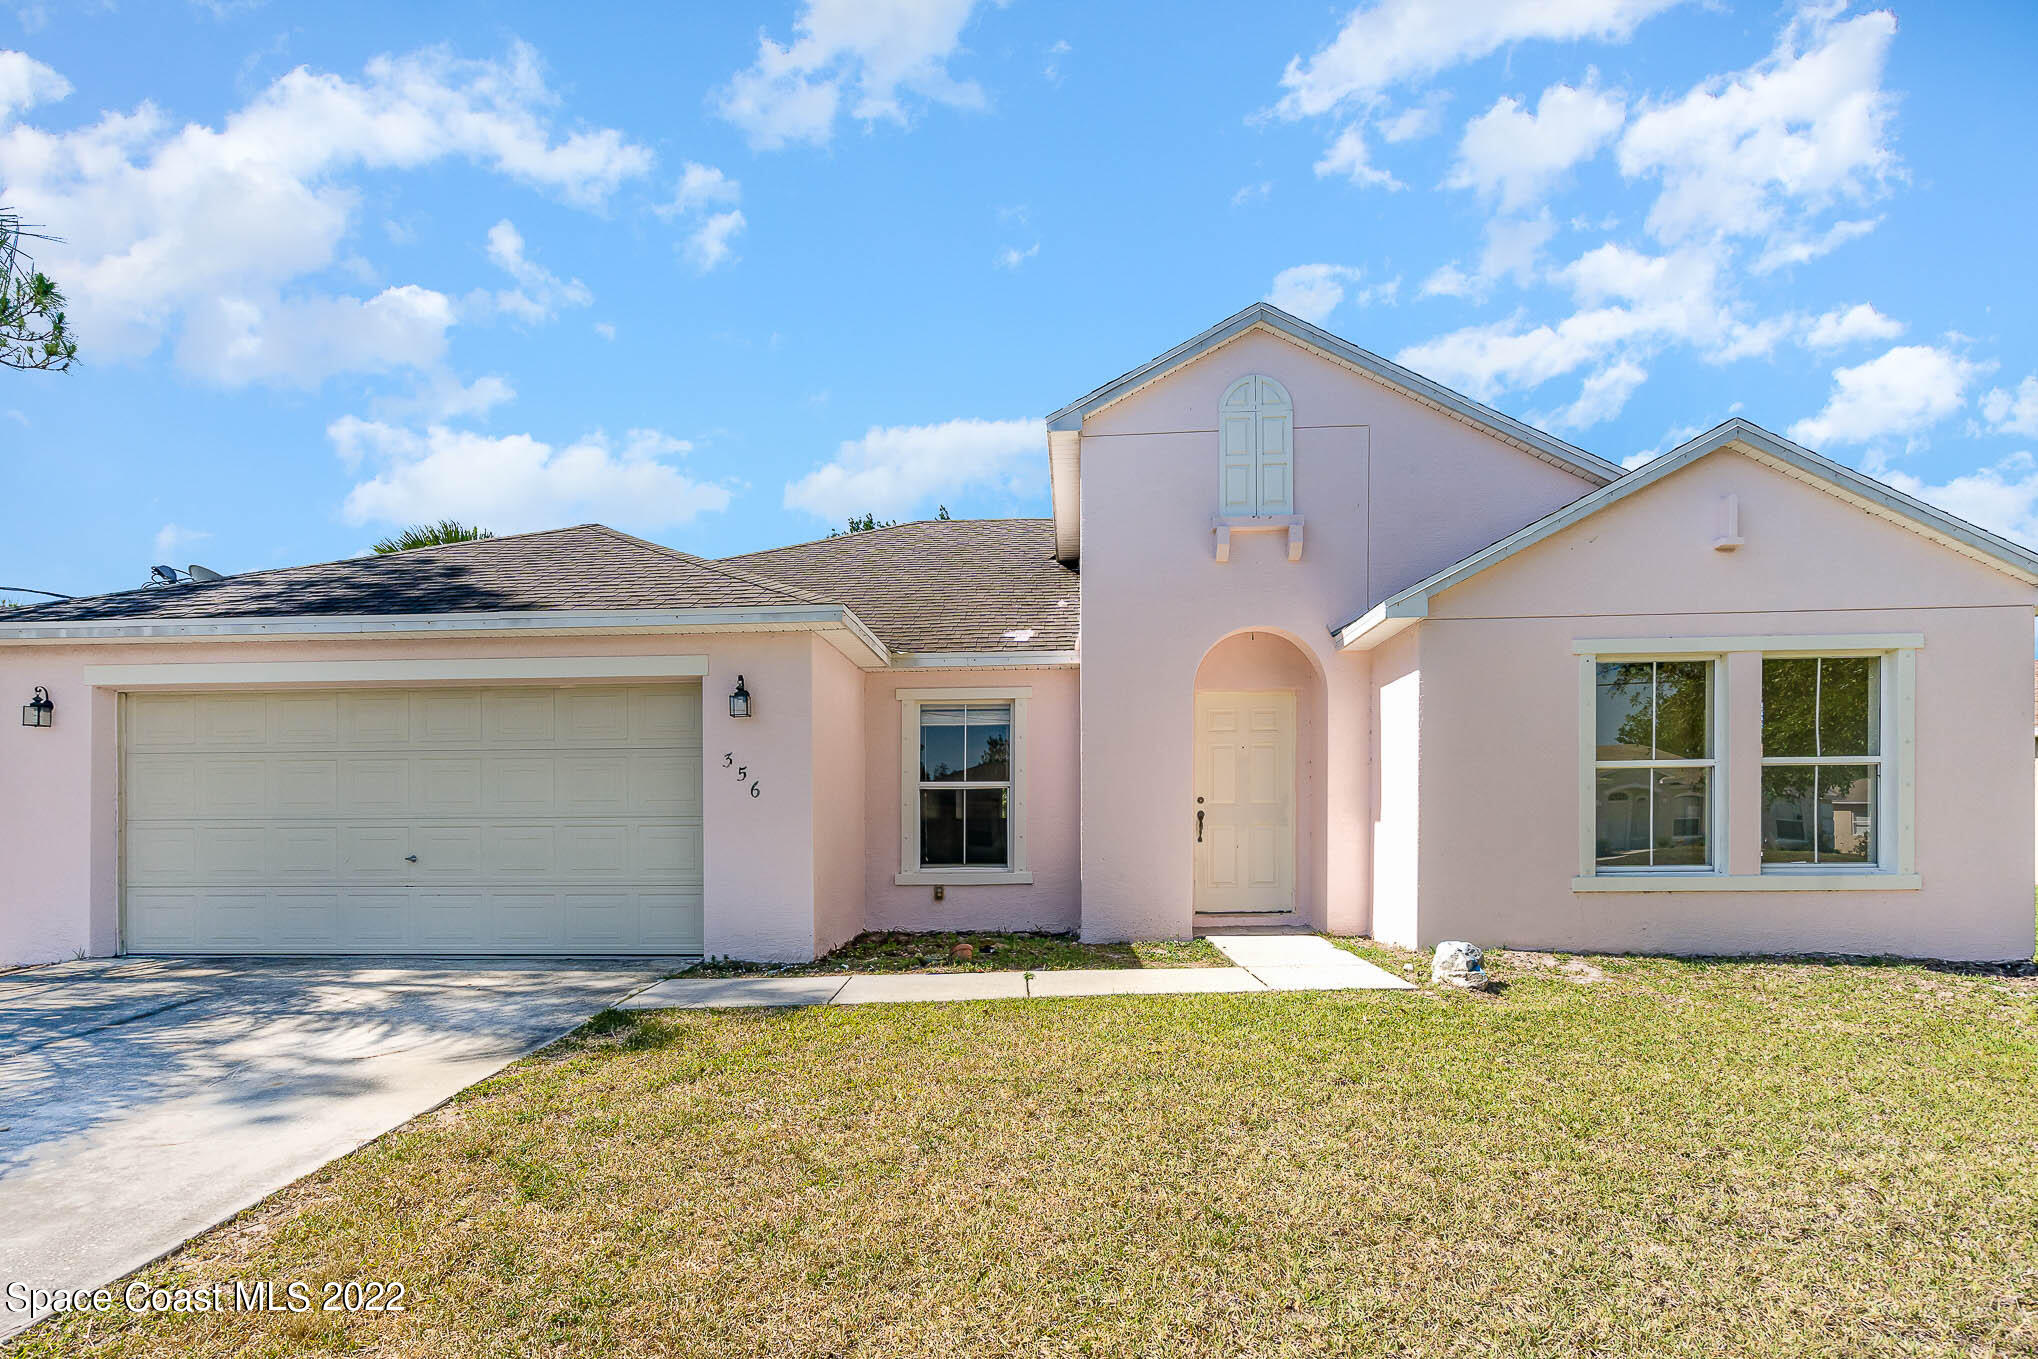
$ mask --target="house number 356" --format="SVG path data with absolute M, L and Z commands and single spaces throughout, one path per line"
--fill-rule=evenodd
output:
M 749 779 L 747 765 L 736 765 L 732 751 L 724 755 L 724 768 L 733 768 L 734 776 L 739 783 L 748 781 L 748 793 L 751 798 L 761 797 L 760 783 Z

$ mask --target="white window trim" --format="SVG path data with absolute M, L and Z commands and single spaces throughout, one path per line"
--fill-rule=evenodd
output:
M 1217 505 L 1219 526 L 1271 519 L 1294 520 L 1297 530 L 1294 455 L 1295 408 L 1291 394 L 1283 383 L 1263 373 L 1248 373 L 1229 384 L 1218 403 Z M 1262 506 L 1263 468 L 1267 460 L 1261 441 L 1263 431 L 1261 423 L 1270 411 L 1256 404 L 1251 412 L 1254 427 L 1252 461 L 1252 503 L 1243 514 L 1226 515 L 1224 424 L 1233 392 L 1249 383 L 1265 383 L 1281 394 L 1282 399 L 1275 413 L 1286 421 L 1287 500 L 1286 505 Z M 1299 532 L 1291 532 L 1290 560 L 1299 559 L 1301 551 Z M 1228 558 L 1228 534 L 1220 533 L 1221 561 Z
M 1028 708 L 1032 690 L 1030 686 L 949 688 L 898 688 L 894 692 L 900 703 L 900 866 L 894 882 L 898 885 L 990 886 L 1031 884 L 1034 876 L 1028 867 L 1025 807 L 1028 758 Z M 929 703 L 943 704 L 959 702 L 1009 702 L 1012 706 L 1012 735 L 1010 817 L 1008 828 L 1009 866 L 997 869 L 976 867 L 928 868 L 919 864 L 919 762 L 920 706 Z
M 1580 639 L 1571 648 L 1579 660 L 1579 867 L 1572 890 L 1599 892 L 1694 890 L 1918 890 L 1922 883 L 1916 867 L 1915 718 L 1916 652 L 1926 644 L 1922 633 Z M 1735 828 L 1728 813 L 1732 735 L 1728 729 L 1727 656 L 1748 651 L 1766 658 L 1876 656 L 1882 658 L 1882 747 L 1877 814 L 1894 833 L 1882 835 L 1876 865 L 1772 865 L 1754 875 L 1727 872 L 1737 835 L 1759 835 L 1759 826 Z M 1606 870 L 1596 864 L 1596 666 L 1600 661 L 1706 659 L 1713 661 L 1714 728 L 1713 867 L 1699 870 L 1650 869 Z
M 1688 878 L 1723 874 L 1726 865 L 1725 806 L 1726 668 L 1724 654 L 1680 654 L 1670 656 L 1584 657 L 1580 668 L 1585 688 L 1581 706 L 1583 765 L 1580 850 L 1582 875 L 1612 878 Z M 1596 738 L 1597 664 L 1613 660 L 1700 660 L 1707 663 L 1711 719 L 1711 757 L 1700 759 L 1601 762 L 1597 757 Z M 1708 866 L 1652 866 L 1606 869 L 1597 865 L 1597 772 L 1604 766 L 1635 768 L 1706 768 L 1710 775 L 1708 847 L 1713 863 Z

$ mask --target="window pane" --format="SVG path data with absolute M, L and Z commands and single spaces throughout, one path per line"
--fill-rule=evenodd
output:
M 971 789 L 966 791 L 967 805 L 967 863 L 974 866 L 1004 866 L 1008 864 L 1008 819 L 1009 791 L 1005 789 Z
M 1814 659 L 1764 659 L 1763 664 L 1763 753 L 1770 756 L 1816 756 L 1815 704 L 1818 661 Z
M 1820 661 L 1819 732 L 1819 755 L 1823 757 L 1878 754 L 1879 677 L 1880 665 L 1876 658 L 1827 658 Z
M 1813 832 L 1816 826 L 1816 801 L 1813 796 L 1816 774 L 1814 766 L 1766 767 L 1762 773 L 1762 831 L 1761 854 L 1763 863 L 1809 863 L 1814 859 Z
M 924 866 L 958 866 L 964 862 L 963 789 L 923 789 L 920 794 L 921 842 L 920 862 Z
M 1818 767 L 1819 819 L 1819 862 L 1866 864 L 1874 862 L 1875 771 L 1874 766 L 1822 765 Z
M 1597 758 L 1604 760 L 1645 759 L 1653 743 L 1651 709 L 1653 666 L 1647 662 L 1599 663 L 1596 668 Z
M 925 782 L 961 781 L 964 775 L 965 725 L 965 709 L 961 706 L 945 706 L 923 705 L 920 709 L 920 781 Z
M 1010 778 L 1010 747 L 1011 709 L 1009 705 L 973 705 L 968 710 L 967 741 L 967 778 L 972 781 L 1004 781 Z
M 1656 737 L 1657 757 L 1668 759 L 1704 759 L 1711 755 L 1710 708 L 1708 689 L 1710 663 L 1703 661 L 1666 662 L 1657 664 L 1657 691 Z
M 1649 866 L 1651 825 L 1649 791 L 1653 771 L 1648 769 L 1598 770 L 1596 785 L 1596 864 L 1601 867 L 1642 867 Z
M 1655 769 L 1653 860 L 1655 865 L 1703 866 L 1709 864 L 1709 769 Z

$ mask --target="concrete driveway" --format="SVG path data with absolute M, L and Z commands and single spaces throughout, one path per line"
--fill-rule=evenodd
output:
M 0 1338 L 36 1319 L 10 1307 L 4 1288 L 16 1280 L 38 1288 L 96 1287 L 111 1282 L 294 1180 L 437 1104 L 680 965 L 675 959 L 166 959 L 95 959 L 0 975 Z

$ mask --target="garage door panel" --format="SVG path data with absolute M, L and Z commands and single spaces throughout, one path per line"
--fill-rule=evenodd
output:
M 123 713 L 122 861 L 125 945 L 132 952 L 695 952 L 701 947 L 701 755 L 698 686 L 591 686 L 559 689 L 368 691 L 128 696 Z
M 231 695 L 215 694 L 200 696 L 197 701 L 196 744 L 212 748 L 231 747 L 257 747 L 269 744 L 267 713 L 269 701 L 265 695 Z
M 555 740 L 556 724 L 557 690 L 498 690 L 488 692 L 484 699 L 484 742 L 505 746 L 550 745 Z
M 340 743 L 341 748 L 354 749 L 405 745 L 409 744 L 411 695 L 403 692 L 377 691 L 342 693 L 338 696 Z
M 414 699 L 413 728 L 414 740 L 427 745 L 473 747 L 483 740 L 482 695 L 474 691 L 449 690 L 419 693 Z
M 549 815 L 554 809 L 556 757 L 534 756 L 495 756 L 488 760 L 483 788 L 484 810 L 494 814 Z
M 312 746 L 331 750 L 337 743 L 339 734 L 339 703 L 336 695 L 330 693 L 271 695 L 268 699 L 269 743 L 274 746 Z
M 191 695 L 142 694 L 130 697 L 127 715 L 127 737 L 130 750 L 139 751 L 191 746 L 196 740 L 196 697 Z

